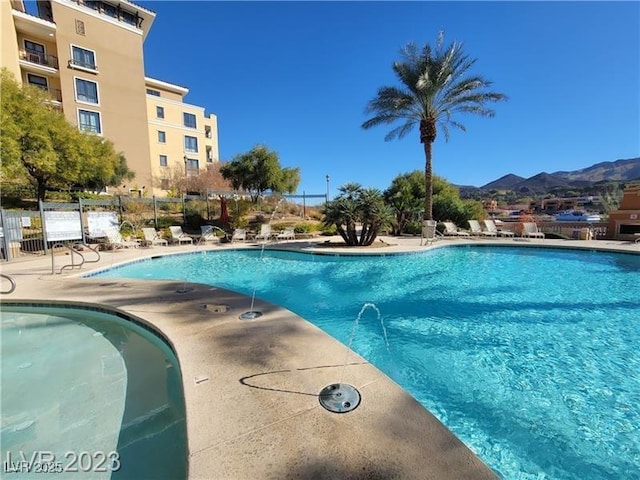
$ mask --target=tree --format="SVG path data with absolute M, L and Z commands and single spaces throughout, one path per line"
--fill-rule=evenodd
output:
M 385 204 L 381 193 L 378 189 L 364 188 L 356 183 L 349 183 L 339 188 L 339 195 L 332 201 L 327 203 L 323 209 L 325 227 L 335 225 L 338 232 L 348 246 L 367 246 L 372 244 L 382 228 L 390 224 L 394 216 Z
M 298 168 L 281 168 L 277 152 L 270 151 L 266 146 L 256 145 L 249 152 L 235 156 L 233 160 L 219 169 L 224 179 L 230 181 L 234 189 L 243 189 L 249 192 L 253 202 L 257 201 L 258 197 L 268 190 L 279 193 L 291 193 L 295 192 L 300 182 L 300 173 Z
M 393 228 L 393 234 L 398 235 L 405 232 L 407 226 L 410 221 L 415 219 L 415 216 L 421 212 L 424 204 L 425 189 L 424 182 L 424 178 L 419 170 L 409 173 L 401 174 L 393 180 L 391 185 L 384 193 L 384 197 L 385 203 L 391 207 L 395 212 L 396 218 Z
M 450 126 L 466 131 L 465 126 L 452 118 L 459 113 L 469 113 L 489 117 L 493 116 L 494 112 L 486 107 L 486 103 L 507 100 L 505 95 L 484 90 L 492 84 L 479 75 L 471 75 L 469 71 L 476 61 L 465 54 L 461 44 L 455 42 L 444 48 L 444 34 L 440 32 L 434 49 L 427 43 L 421 50 L 415 43 L 410 43 L 401 50 L 403 61 L 395 61 L 392 68 L 401 85 L 400 87 L 386 86 L 379 89 L 376 96 L 367 104 L 366 113 L 374 115 L 361 125 L 365 129 L 384 124 L 391 124 L 399 120 L 405 122 L 391 131 L 385 136 L 385 141 L 404 137 L 418 124 L 425 157 L 425 219 L 433 219 L 432 160 L 432 145 L 437 135 L 437 128 L 440 127 L 448 141 Z
M 386 203 L 392 207 L 396 213 L 396 224 L 394 230 L 394 234 L 404 233 L 414 217 L 423 210 L 425 193 L 424 178 L 420 170 L 400 175 L 393 180 L 391 186 L 384 193 Z M 461 226 L 465 226 L 469 219 L 483 219 L 486 215 L 482 203 L 478 201 L 461 199 L 459 190 L 443 178 L 433 174 L 432 180 L 433 188 L 433 218 L 442 221 L 452 221 Z
M 28 85 L 20 86 L 10 73 L 4 68 L 0 74 L 0 100 L 2 107 L 0 114 L 0 127 L 2 131 L 0 138 L 0 154 L 2 158 L 2 180 L 19 182 L 26 177 L 34 189 L 38 200 L 44 200 L 48 188 L 101 188 L 107 185 L 119 185 L 121 180 L 133 176 L 126 166 L 126 161 L 122 154 L 117 154 L 111 142 L 101 137 L 85 134 L 67 122 L 62 113 L 54 107 L 51 97 L 44 90 Z

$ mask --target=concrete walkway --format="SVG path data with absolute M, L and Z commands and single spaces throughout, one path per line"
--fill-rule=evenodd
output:
M 257 301 L 254 308 L 265 314 L 257 320 L 241 321 L 238 316 L 249 309 L 250 298 L 207 285 L 178 282 L 77 278 L 90 272 L 89 268 L 51 275 L 51 256 L 18 259 L 1 265 L 1 272 L 13 276 L 18 286 L 11 295 L 3 295 L 3 301 L 34 301 L 98 304 L 125 312 L 159 330 L 172 343 L 181 365 L 187 417 L 189 479 L 438 479 L 488 479 L 496 477 L 472 452 L 408 394 L 369 363 L 352 353 L 343 380 L 357 387 L 363 398 L 360 406 L 350 413 L 332 414 L 319 405 L 318 394 L 324 386 L 340 380 L 347 349 L 307 321 L 278 306 Z M 383 254 L 417 251 L 454 244 L 544 245 L 565 248 L 587 248 L 640 253 L 640 246 L 621 242 L 598 241 L 508 240 L 440 240 L 432 247 L 421 247 L 419 238 L 382 238 L 389 246 L 356 250 L 317 244 L 323 240 L 282 242 L 264 247 L 313 251 L 318 253 Z M 100 262 L 91 266 L 100 269 L 141 258 L 180 252 L 237 248 L 229 244 L 209 247 L 161 247 L 102 252 Z M 70 259 L 67 254 L 56 256 L 58 268 Z M 244 244 L 239 248 L 257 248 Z

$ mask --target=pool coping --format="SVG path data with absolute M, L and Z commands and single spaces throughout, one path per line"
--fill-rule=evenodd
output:
M 212 478 L 432 478 L 436 479 L 495 478 L 495 474 L 435 418 L 402 389 L 377 369 L 353 353 L 349 354 L 348 366 L 344 368 L 346 348 L 309 322 L 278 306 L 256 299 L 255 308 L 265 312 L 262 318 L 252 321 L 238 321 L 238 315 L 248 309 L 247 297 L 220 288 L 183 282 L 135 280 L 92 277 L 98 270 L 166 254 L 225 250 L 224 246 L 208 247 L 160 247 L 112 252 L 91 270 L 51 276 L 51 261 L 47 256 L 1 265 L 2 272 L 13 276 L 19 285 L 13 294 L 2 298 L 8 302 L 67 302 L 105 306 L 146 322 L 168 339 L 177 355 L 182 371 L 187 417 L 189 479 Z M 537 246 L 597 250 L 640 254 L 640 249 L 620 243 L 594 245 L 592 241 L 575 241 L 445 240 L 429 247 L 419 246 L 420 238 L 389 238 L 396 247 L 342 251 L 334 246 L 329 255 L 355 254 L 379 255 L 415 253 L 445 246 L 480 245 Z M 336 382 L 338 368 L 344 369 L 344 379 L 358 388 L 363 397 L 362 404 L 352 412 L 340 415 L 328 412 L 318 404 L 317 394 L 325 385 Z M 328 254 L 309 242 L 299 241 L 264 246 L 268 248 Z M 218 313 L 205 306 L 226 306 L 226 312 Z M 261 245 L 230 245 L 231 248 L 255 248 Z M 179 293 L 186 284 L 194 290 Z

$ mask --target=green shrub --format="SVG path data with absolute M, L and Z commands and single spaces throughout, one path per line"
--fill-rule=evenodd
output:
M 422 222 L 418 221 L 411 221 L 406 224 L 406 225 L 404 232 L 408 234 L 415 235 L 420 235 L 422 231 Z

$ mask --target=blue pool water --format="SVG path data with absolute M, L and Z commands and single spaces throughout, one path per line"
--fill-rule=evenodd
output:
M 386 327 L 390 348 L 386 347 L 381 323 L 373 307 L 364 310 L 352 348 L 393 378 L 442 421 L 504 479 L 640 479 L 640 256 L 571 250 L 499 247 L 449 247 L 411 255 L 346 257 L 267 251 L 222 251 L 157 258 L 105 272 L 100 276 L 182 280 L 211 284 L 258 297 L 286 307 L 348 344 L 355 318 L 367 302 L 375 304 Z
M 1 419 L 2 479 L 55 478 L 133 480 L 177 480 L 186 478 L 186 422 L 180 370 L 175 354 L 160 338 L 140 326 L 113 314 L 95 310 L 3 303 L 0 321 L 2 363 L 0 415 Z

